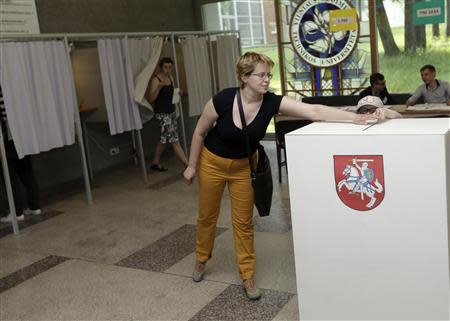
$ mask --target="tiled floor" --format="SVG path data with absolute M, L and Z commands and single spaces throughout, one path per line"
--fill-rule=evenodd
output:
M 9 234 L 8 226 L 0 225 L 0 320 L 215 320 L 299 320 L 287 184 L 285 172 L 282 185 L 278 185 L 273 141 L 266 144 L 273 165 L 274 183 L 273 210 L 270 217 L 262 218 L 255 216 L 255 243 L 257 259 L 256 284 L 262 288 L 263 296 L 259 301 L 248 302 L 240 285 L 234 252 L 228 194 L 224 195 L 218 226 L 213 257 L 208 263 L 204 281 L 195 284 L 191 279 L 194 257 L 195 226 L 198 196 L 198 185 L 187 186 L 181 178 L 181 166 L 173 159 L 167 164 L 170 170 L 164 173 L 149 172 L 150 186 L 144 186 L 138 167 L 115 171 L 106 177 L 97 179 L 93 206 L 87 206 L 83 193 L 45 207 L 46 219 L 34 219 L 24 223 L 19 235 Z

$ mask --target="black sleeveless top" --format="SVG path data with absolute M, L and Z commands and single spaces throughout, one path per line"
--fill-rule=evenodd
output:
M 172 99 L 174 91 L 174 88 L 172 84 L 171 85 L 163 86 L 160 90 L 158 95 L 153 105 L 155 114 L 156 113 L 165 113 L 169 114 L 175 112 L 175 107 L 173 103 L 172 105 Z M 155 77 L 160 81 L 159 77 Z
M 215 110 L 219 116 L 214 127 L 208 133 L 205 139 L 204 144 L 207 149 L 220 157 L 234 159 L 240 159 L 248 157 L 243 131 L 234 124 L 232 112 L 233 108 L 233 104 L 238 88 L 229 88 L 220 92 L 216 95 L 212 99 Z M 264 94 L 262 104 L 255 118 L 247 127 L 247 131 L 249 135 L 252 154 L 256 151 L 259 143 L 264 137 L 268 126 L 273 116 L 278 114 L 280 104 L 283 96 L 278 95 L 268 92 Z

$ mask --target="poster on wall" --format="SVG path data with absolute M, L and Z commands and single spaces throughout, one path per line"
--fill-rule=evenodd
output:
M 355 10 L 351 2 L 339 0 L 324 0 L 320 2 L 314 1 L 305 1 L 300 3 L 295 10 L 291 18 L 290 32 L 291 40 L 293 46 L 300 58 L 307 63 L 316 67 L 323 68 L 334 66 L 340 63 L 348 58 L 356 47 L 359 36 L 359 25 Z M 337 20 L 334 18 L 339 18 L 347 23 L 341 24 L 332 23 Z
M 7 35 L 28 34 L 39 34 L 40 32 L 35 0 L 0 0 L 0 34 L 3 36 Z
M 434 24 L 445 23 L 445 0 L 430 0 L 425 2 L 420 2 L 416 1 L 413 5 L 413 25 L 418 26 L 416 25 Z
M 313 96 L 332 95 L 336 96 L 350 93 L 361 87 L 361 78 L 362 72 L 360 66 L 364 65 L 366 52 L 358 49 L 360 26 L 357 11 L 352 2 L 348 0 L 301 0 L 294 8 L 292 4 L 293 13 L 290 20 L 290 38 L 292 46 L 300 59 L 294 62 L 297 70 L 294 80 L 296 88 L 302 88 L 306 92 L 310 92 Z

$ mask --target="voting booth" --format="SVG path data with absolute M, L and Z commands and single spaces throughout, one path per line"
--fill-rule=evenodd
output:
M 388 120 L 372 125 L 356 125 L 349 123 L 314 123 L 286 135 L 287 159 L 300 320 L 449 320 L 449 206 L 450 165 L 449 138 L 450 120 L 446 118 L 431 119 L 402 119 Z

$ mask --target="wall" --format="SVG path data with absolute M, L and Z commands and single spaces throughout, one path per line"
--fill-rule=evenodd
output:
M 98 55 L 98 51 L 96 47 L 86 48 L 80 48 L 77 43 L 73 45 L 71 55 L 73 72 L 76 90 L 78 103 L 81 109 L 96 109 L 95 113 L 91 113 L 88 121 L 107 122 L 107 115 L 100 70 L 100 63 Z
M 220 1 L 214 0 L 100 0 L 36 0 L 36 4 L 41 33 L 83 32 L 128 32 L 151 31 L 183 31 L 202 30 L 202 24 L 201 5 Z
M 201 30 L 201 15 L 196 13 L 196 5 L 194 0 L 166 0 L 162 1 L 156 0 L 36 0 L 36 4 L 40 26 L 41 33 L 84 32 L 123 32 L 158 31 Z

